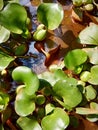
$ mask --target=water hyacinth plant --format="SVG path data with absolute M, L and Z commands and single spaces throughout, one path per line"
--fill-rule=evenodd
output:
M 60 31 L 62 36 L 64 32 L 60 30 L 64 24 L 63 20 L 67 18 L 64 13 L 64 9 L 60 3 L 61 2 L 52 3 L 54 2 L 41 2 L 38 6 L 36 10 L 36 28 L 32 31 L 31 23 L 35 25 L 34 20 L 33 23 L 28 10 L 28 3 L 26 7 L 17 0 L 0 0 L 0 130 L 11 130 L 9 129 L 18 130 L 55 130 L 67 130 L 70 126 L 75 128 L 79 126 L 79 121 L 85 119 L 91 122 L 98 122 L 98 58 L 98 40 L 97 36 L 98 32 L 98 27 L 97 23 L 91 23 L 85 26 L 78 34 L 75 40 L 76 44 L 81 45 L 81 48 L 72 48 L 67 51 L 60 60 L 59 64 L 55 64 L 52 61 L 44 72 L 38 73 L 34 70 L 28 64 L 24 65 L 24 59 L 28 62 L 32 60 L 29 58 L 38 58 L 39 55 L 37 56 L 30 53 L 30 45 L 36 43 L 35 47 L 39 52 L 44 54 L 46 58 L 45 62 L 48 58 L 48 63 L 54 56 L 59 55 L 59 51 L 63 50 L 60 45 L 55 50 L 54 48 L 48 52 L 45 50 L 45 46 L 48 46 L 46 39 L 50 40 L 49 46 L 52 46 L 53 42 L 49 39 L 51 35 L 53 35 L 56 30 L 59 35 Z M 71 4 L 74 8 L 84 12 L 87 11 L 87 6 L 91 5 L 95 7 L 96 1 L 88 0 L 73 0 Z M 58 37 L 64 39 L 66 32 L 63 37 L 59 36 Z M 54 39 L 58 36 L 56 34 Z

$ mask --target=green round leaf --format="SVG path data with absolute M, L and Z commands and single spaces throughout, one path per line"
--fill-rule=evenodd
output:
M 42 130 L 42 129 L 36 119 L 32 118 L 24 117 L 20 117 L 17 121 L 17 123 L 20 127 L 22 130 Z
M 90 104 L 90 108 L 93 109 L 94 109 L 98 110 L 98 103 L 95 102 L 91 102 Z
M 2 9 L 4 5 L 3 0 L 0 0 L 0 11 Z
M 30 96 L 25 93 L 25 88 L 24 90 L 25 87 L 24 86 L 22 87 L 18 90 L 17 95 L 15 101 L 15 110 L 18 115 L 22 116 L 26 116 L 32 113 L 35 109 L 34 96 L 32 96 L 34 95 Z
M 69 117 L 65 111 L 63 109 L 59 108 L 55 108 L 52 114 L 50 115 L 48 115 L 43 118 L 41 123 L 42 127 L 43 130 L 62 130 L 66 129 L 69 124 Z
M 87 82 L 91 76 L 91 73 L 88 71 L 83 71 L 80 75 L 80 79 L 85 82 Z
M 9 5 L 8 3 L 6 7 L 5 5 L 5 7 L 0 13 L 0 24 L 9 30 L 14 33 L 20 34 L 24 32 L 25 30 L 26 32 L 26 27 L 27 13 L 24 7 L 17 3 L 9 3 Z
M 87 81 L 90 83 L 96 85 L 98 85 L 98 65 L 96 65 L 92 67 L 91 70 L 91 76 L 89 80 Z
M 86 52 L 80 49 L 74 49 L 76 50 L 69 51 L 65 57 L 64 60 L 65 66 L 69 69 L 73 70 L 78 66 L 79 66 L 85 62 L 87 60 L 87 56 Z
M 0 43 L 6 42 L 9 38 L 10 36 L 10 31 L 5 28 L 2 26 L 1 25 L 0 32 Z
M 86 89 L 85 95 L 88 101 L 95 99 L 97 95 L 97 91 L 94 89 L 92 85 L 88 85 L 88 87 L 87 85 L 85 89 Z
M 25 66 L 21 66 L 17 67 L 13 70 L 12 75 L 13 79 L 19 82 L 23 82 L 25 85 L 25 92 L 29 95 L 36 94 L 34 93 L 38 90 L 39 84 L 39 80 L 36 74 L 34 72 L 33 73 L 31 69 Z
M 81 31 L 78 37 L 78 41 L 82 44 L 87 44 L 94 45 L 98 45 L 98 41 L 97 43 L 98 39 L 98 35 L 97 37 L 98 31 L 98 25 L 93 23 L 91 24 L 89 24 L 91 25 L 87 27 Z
M 65 81 L 63 80 L 58 81 L 54 86 L 53 89 L 56 95 L 63 99 L 63 106 L 67 109 L 69 110 L 76 106 L 80 103 L 82 99 L 82 95 L 77 86 L 77 81 L 75 79 L 71 78 L 69 78 L 69 79 Z
M 41 4 L 40 4 L 37 10 L 37 14 L 38 20 L 48 28 L 48 29 L 53 30 L 57 28 L 60 24 L 63 19 L 64 14 L 63 9 L 61 5 L 56 3 L 43 3 Z

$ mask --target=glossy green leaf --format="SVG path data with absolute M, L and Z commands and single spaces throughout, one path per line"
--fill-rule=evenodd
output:
M 20 127 L 22 130 L 42 130 L 42 129 L 36 119 L 32 118 L 24 117 L 20 117 L 17 121 L 17 123 Z
M 0 43 L 6 42 L 9 38 L 10 36 L 10 31 L 5 28 L 2 26 L 1 25 L 0 32 Z
M 20 34 L 26 31 L 26 27 L 27 13 L 24 7 L 17 3 L 10 3 L 6 5 L 4 9 L 0 12 L 0 24 L 9 30 L 14 33 Z
M 92 85 L 88 85 L 87 87 L 86 85 L 85 91 L 86 89 L 85 95 L 88 101 L 95 99 L 97 95 L 97 91 L 94 89 Z
M 91 76 L 89 80 L 87 81 L 90 83 L 96 85 L 98 85 L 98 65 L 96 65 L 92 67 L 91 70 Z
M 14 59 L 14 58 L 1 51 L 0 52 L 0 71 L 4 70 Z
M 41 41 L 45 39 L 46 38 L 47 30 L 43 29 L 39 29 L 35 31 L 33 35 L 34 40 L 39 41 Z
M 80 32 L 78 38 L 79 43 L 84 44 L 97 45 L 98 45 L 98 41 L 97 43 L 98 39 L 98 35 L 97 37 L 98 31 L 98 25 L 93 23 L 91 24 Z
M 53 88 L 54 91 L 56 95 L 63 99 L 63 104 L 62 104 L 65 108 L 69 110 L 75 107 L 81 102 L 82 98 L 81 92 L 79 90 L 77 86 L 77 80 L 72 78 L 69 78 L 69 79 L 65 81 L 66 80 L 61 80 L 56 83 Z
M 26 116 L 32 113 L 35 109 L 34 97 L 36 97 L 34 95 L 30 96 L 25 93 L 25 88 L 24 90 L 25 87 L 24 86 L 18 89 L 16 98 L 15 103 L 15 110 L 18 115 L 22 116 Z
M 90 62 L 90 63 L 94 64 L 98 64 L 98 47 L 93 47 L 95 48 L 85 48 L 83 49 L 87 54 L 89 58 Z
M 87 56 L 86 52 L 80 49 L 77 49 L 70 51 L 66 54 L 68 55 L 65 55 L 64 62 L 66 67 L 69 69 L 73 70 L 82 64 L 87 60 Z
M 6 94 L 2 92 L 0 92 L 0 112 L 5 110 L 5 109 L 7 106 L 9 102 L 9 96 Z
M 55 108 L 52 114 L 45 116 L 42 120 L 41 125 L 43 130 L 62 130 L 66 129 L 69 124 L 69 116 L 67 114 L 63 109 L 59 108 Z
M 3 0 L 0 0 L 0 11 L 2 9 L 4 5 Z
M 37 14 L 38 20 L 48 28 L 48 29 L 53 30 L 57 28 L 59 26 L 63 19 L 64 14 L 63 9 L 61 5 L 56 3 L 43 3 L 41 4 L 40 4 L 37 10 Z
M 39 80 L 37 76 L 29 67 L 24 66 L 21 66 L 17 67 L 13 70 L 12 75 L 13 79 L 17 81 L 18 82 L 23 82 L 24 83 L 25 91 L 28 95 L 32 95 L 35 94 L 36 90 L 37 91 L 39 87 Z

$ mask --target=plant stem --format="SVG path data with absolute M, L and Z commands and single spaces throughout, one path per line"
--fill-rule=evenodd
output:
M 9 119 L 6 121 L 6 123 L 10 128 L 12 130 L 19 130 L 17 129 L 16 128 Z

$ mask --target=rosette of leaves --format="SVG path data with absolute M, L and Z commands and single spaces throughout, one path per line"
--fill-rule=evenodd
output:
M 21 82 L 25 84 L 23 85 L 21 85 L 17 88 L 16 95 L 17 93 L 15 103 L 15 109 L 17 114 L 22 116 L 26 116 L 32 113 L 35 109 L 35 97 L 36 97 L 35 93 L 38 89 L 39 85 L 39 81 L 36 74 L 35 73 L 31 71 L 31 69 L 25 66 L 20 66 L 16 68 L 15 68 L 12 73 L 12 75 L 13 79 L 17 81 L 17 82 Z

